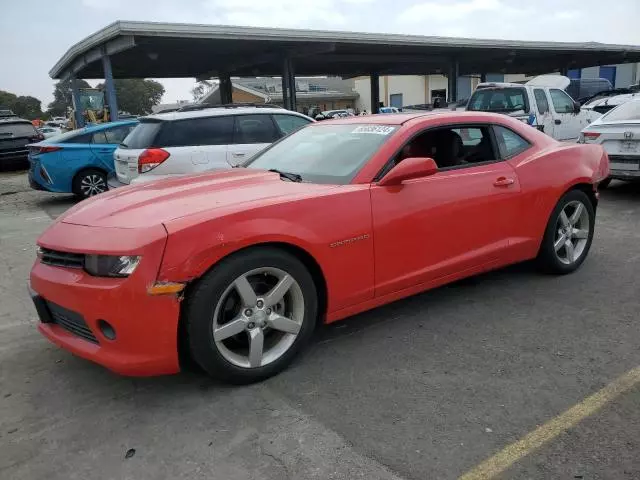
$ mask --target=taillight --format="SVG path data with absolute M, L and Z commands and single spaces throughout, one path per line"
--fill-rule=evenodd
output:
M 35 147 L 38 149 L 37 153 L 49 153 L 54 152 L 60 150 L 62 150 L 62 147 L 54 146 L 42 146 L 38 147 Z
M 142 152 L 138 158 L 138 173 L 145 173 L 153 169 L 170 157 L 170 153 L 165 150 L 157 148 L 152 149 L 147 149 Z
M 583 132 L 583 137 L 585 141 L 592 141 L 597 139 L 601 134 L 596 132 Z

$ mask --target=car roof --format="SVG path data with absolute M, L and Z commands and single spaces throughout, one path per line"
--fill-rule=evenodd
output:
M 447 120 L 454 122 L 477 121 L 495 122 L 493 121 L 504 119 L 504 115 L 499 113 L 483 112 L 456 111 L 445 109 L 441 109 L 426 112 L 414 113 L 400 113 L 392 115 L 374 115 L 358 116 L 327 120 L 319 123 L 316 125 L 339 124 L 373 124 L 396 125 L 401 125 L 418 120 L 423 120 L 436 119 L 441 120 L 443 116 L 451 117 Z
M 15 116 L 12 116 L 8 117 L 4 117 L 0 118 L 0 123 L 27 123 L 31 124 L 31 121 Z
M 186 119 L 219 116 L 239 115 L 248 114 L 288 114 L 305 117 L 303 114 L 278 107 L 233 107 L 235 108 L 213 106 L 210 108 L 205 108 L 197 110 L 177 111 L 149 115 L 142 118 L 144 120 L 150 119 L 151 120 L 172 121 Z

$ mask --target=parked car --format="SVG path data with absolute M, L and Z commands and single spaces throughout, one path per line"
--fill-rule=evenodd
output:
M 608 91 L 614 89 L 611 83 L 608 79 L 602 78 L 581 78 L 577 79 L 570 79 L 569 85 L 564 89 L 570 96 L 581 104 L 599 92 Z
M 610 176 L 600 184 L 601 188 L 606 188 L 612 179 L 631 181 L 640 180 L 640 94 L 633 99 L 622 104 L 605 114 L 582 131 L 579 142 L 584 143 L 601 145 L 608 154 L 610 162 Z
M 191 105 L 190 110 L 152 115 L 140 119 L 140 123 L 115 151 L 115 175 L 109 178 L 109 187 L 113 188 L 132 183 L 141 183 L 173 176 L 201 172 L 214 169 L 227 169 L 250 157 L 283 136 L 314 121 L 304 115 L 275 107 L 230 106 L 212 107 L 202 106 L 197 109 Z
M 323 111 L 314 117 L 316 121 L 317 120 L 324 120 L 336 118 L 342 118 L 352 116 L 345 108 L 340 110 L 333 110 Z
M 606 95 L 594 97 L 583 104 L 582 108 L 586 110 L 592 110 L 600 114 L 604 114 L 620 105 L 629 101 L 635 98 L 640 98 L 640 93 L 626 93 L 610 96 Z
M 30 185 L 34 189 L 60 193 L 72 193 L 83 199 L 107 191 L 107 176 L 114 171 L 113 153 L 119 144 L 136 125 L 137 121 L 127 120 L 102 124 L 71 131 L 28 146 L 30 163 L 29 176 Z
M 629 88 L 619 88 L 613 89 L 608 90 L 600 91 L 589 97 L 580 100 L 579 103 L 584 106 L 584 105 L 599 99 L 626 94 L 630 94 L 635 93 Z
M 598 183 L 609 175 L 607 155 L 601 146 L 561 143 L 506 115 L 449 111 L 438 114 L 406 114 L 353 117 L 311 124 L 282 139 L 244 163 L 244 167 L 184 177 L 108 192 L 68 210 L 38 238 L 38 257 L 31 271 L 30 283 L 40 320 L 39 331 L 54 343 L 80 356 L 127 375 L 171 374 L 180 370 L 179 349 L 212 375 L 237 384 L 258 381 L 282 371 L 305 346 L 319 322 L 329 323 L 448 282 L 517 262 L 534 259 L 545 269 L 560 274 L 572 273 L 585 261 L 593 238 Z
M 54 127 L 46 125 L 45 126 L 38 128 L 37 131 L 43 135 L 45 139 L 46 139 L 62 134 L 63 132 L 61 128 Z
M 399 113 L 402 111 L 396 107 L 380 107 L 379 109 L 379 113 L 382 114 L 394 114 Z
M 535 78 L 524 85 L 500 83 L 495 86 L 484 85 L 473 93 L 466 107 L 467 111 L 478 111 L 502 113 L 516 118 L 537 128 L 555 139 L 565 141 L 576 141 L 581 130 L 601 115 L 593 110 L 584 109 L 563 90 L 570 83 L 568 78 L 560 76 L 552 76 L 548 75 Z
M 28 150 L 27 145 L 44 139 L 43 135 L 37 132 L 32 123 L 28 120 L 22 119 L 16 116 L 0 117 L 0 169 L 13 168 L 25 168 L 29 165 L 28 160 Z

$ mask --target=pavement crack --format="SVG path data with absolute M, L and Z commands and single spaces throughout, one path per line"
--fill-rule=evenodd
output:
M 291 472 L 290 472 L 288 467 L 284 461 L 284 460 L 277 456 L 265 450 L 263 446 L 259 445 L 260 453 L 262 455 L 270 458 L 274 460 L 276 464 L 280 466 L 284 470 L 285 478 L 290 479 L 292 478 Z

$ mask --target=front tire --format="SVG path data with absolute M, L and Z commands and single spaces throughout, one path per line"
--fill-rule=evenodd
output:
M 537 259 L 540 266 L 547 272 L 558 274 L 568 274 L 579 268 L 587 256 L 593 239 L 595 219 L 595 212 L 589 197 L 583 192 L 579 190 L 570 190 L 560 199 L 553 211 L 548 222 Z
M 187 297 L 183 313 L 188 346 L 193 359 L 211 376 L 230 383 L 243 384 L 259 381 L 274 375 L 286 368 L 311 338 L 316 323 L 318 301 L 316 288 L 312 277 L 302 262 L 292 255 L 277 248 L 257 248 L 236 254 L 222 261 L 201 278 Z
M 105 173 L 98 169 L 90 168 L 79 171 L 74 178 L 72 187 L 73 193 L 81 199 L 85 199 L 104 192 L 108 191 L 107 178 Z

